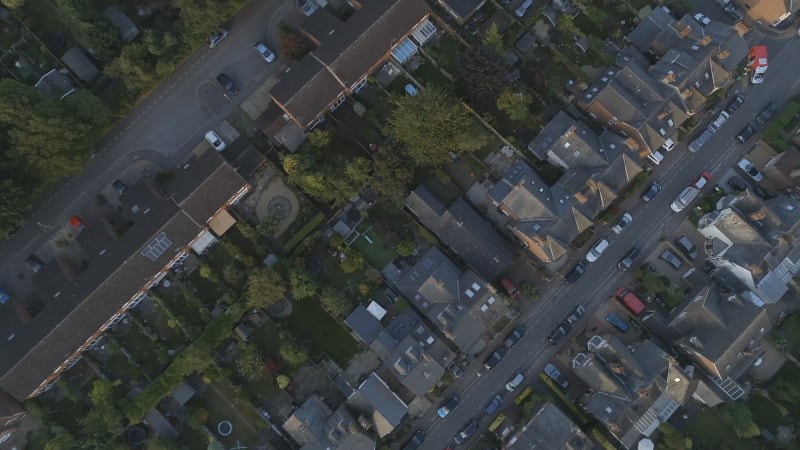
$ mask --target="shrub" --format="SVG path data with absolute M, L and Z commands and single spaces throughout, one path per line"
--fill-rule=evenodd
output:
M 308 236 L 325 220 L 325 216 L 320 211 L 312 218 L 284 245 L 284 249 L 287 253 L 291 253 L 294 248 L 303 240 Z

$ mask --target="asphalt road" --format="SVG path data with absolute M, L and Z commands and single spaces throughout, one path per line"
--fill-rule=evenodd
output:
M 69 180 L 53 190 L 49 197 L 32 215 L 28 221 L 12 238 L 0 243 L 0 285 L 14 293 L 20 281 L 14 276 L 24 268 L 24 259 L 42 245 L 56 229 L 66 224 L 69 218 L 94 199 L 96 194 L 109 185 L 128 166 L 135 161 L 149 160 L 165 168 L 173 167 L 183 160 L 203 138 L 203 134 L 220 123 L 268 77 L 281 67 L 284 62 L 280 56 L 272 63 L 267 63 L 256 54 L 252 47 L 258 41 L 264 41 L 274 52 L 278 45 L 278 23 L 283 20 L 295 21 L 300 15 L 290 0 L 251 1 L 240 13 L 229 22 L 230 34 L 215 50 L 204 46 L 187 58 L 174 75 L 153 90 L 126 118 L 116 125 L 98 145 L 96 155 L 81 176 Z M 240 93 L 230 98 L 225 96 L 214 78 L 222 71 L 239 83 Z
M 596 263 L 590 265 L 586 272 L 575 284 L 562 287 L 546 298 L 539 299 L 533 309 L 522 316 L 518 322 L 526 325 L 527 333 L 522 339 L 491 372 L 479 369 L 480 376 L 473 375 L 455 385 L 452 391 L 444 395 L 460 392 L 462 401 L 445 419 L 436 419 L 426 432 L 425 448 L 440 449 L 453 444 L 453 436 L 471 417 L 479 418 L 483 431 L 493 419 L 484 414 L 484 407 L 493 395 L 504 390 L 504 384 L 518 371 L 526 372 L 527 381 L 532 380 L 558 350 L 546 341 L 547 335 L 579 302 L 587 306 L 587 315 L 591 314 L 604 302 L 613 295 L 614 290 L 630 282 L 630 275 L 618 271 L 614 265 L 631 246 L 640 246 L 645 254 L 656 245 L 664 232 L 676 228 L 691 208 L 679 214 L 672 213 L 669 204 L 702 170 L 712 173 L 712 181 L 704 191 L 706 195 L 721 174 L 728 170 L 753 144 L 753 140 L 741 145 L 734 136 L 771 101 L 782 102 L 798 92 L 799 80 L 794 65 L 800 56 L 800 39 L 793 38 L 789 40 L 766 39 L 763 43 L 769 47 L 770 67 L 765 84 L 746 86 L 746 102 L 699 152 L 692 154 L 685 149 L 688 142 L 681 143 L 671 152 L 666 154 L 667 161 L 653 171 L 652 180 L 661 182 L 663 189 L 650 203 L 632 200 L 633 206 L 629 211 L 635 219 L 619 236 L 609 232 L 607 236 L 596 236 L 596 240 L 607 238 L 611 244 Z M 716 113 L 703 120 L 704 125 L 714 117 Z M 480 366 L 483 359 L 478 359 L 473 365 Z M 728 104 L 723 101 L 717 111 Z M 574 328 L 580 328 L 583 322 L 578 322 Z M 508 396 L 506 404 L 513 398 L 513 394 Z

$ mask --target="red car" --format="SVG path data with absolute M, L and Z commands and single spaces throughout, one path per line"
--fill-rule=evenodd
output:
M 519 298 L 520 294 L 519 290 L 516 287 L 509 279 L 503 278 L 501 281 L 502 286 L 506 291 L 509 296 L 513 299 Z
M 69 221 L 71 225 L 75 230 L 79 232 L 83 230 L 86 226 L 86 225 L 82 218 L 77 215 L 73 215 L 69 220 Z
M 698 189 L 702 189 L 707 183 L 711 179 L 711 175 L 706 171 L 703 171 L 696 179 L 695 178 L 691 184 L 691 186 L 692 186 Z
M 645 308 L 644 304 L 636 295 L 625 288 L 621 288 L 617 290 L 615 295 L 618 300 L 621 301 L 628 310 L 637 316 L 642 313 Z

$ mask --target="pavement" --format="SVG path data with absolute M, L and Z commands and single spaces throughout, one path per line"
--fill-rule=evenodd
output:
M 232 34 L 213 50 L 204 45 L 185 60 L 171 77 L 155 88 L 122 120 L 113 127 L 97 146 L 96 153 L 81 176 L 68 180 L 44 196 L 45 200 L 13 237 L 0 243 L 0 285 L 15 297 L 24 297 L 31 288 L 19 274 L 29 271 L 23 262 L 25 258 L 36 251 L 75 214 L 92 204 L 97 193 L 103 190 L 134 164 L 148 161 L 166 170 L 170 170 L 184 160 L 203 139 L 205 131 L 216 128 L 253 92 L 269 77 L 275 75 L 286 62 L 280 55 L 274 63 L 266 63 L 252 48 L 257 41 L 262 41 L 277 53 L 279 41 L 278 27 L 281 22 L 299 24 L 304 18 L 290 0 L 264 0 L 250 2 L 228 23 Z M 226 96 L 214 80 L 220 72 L 226 73 L 240 85 L 240 93 L 235 96 Z
M 547 344 L 546 337 L 577 303 L 587 305 L 587 317 L 595 312 L 612 296 L 615 289 L 630 281 L 630 274 L 618 272 L 614 263 L 633 245 L 638 245 L 646 255 L 661 241 L 663 234 L 669 234 L 681 224 L 689 209 L 680 214 L 673 213 L 668 205 L 701 171 L 710 171 L 713 180 L 703 192 L 707 193 L 748 149 L 749 144 L 739 144 L 734 135 L 772 100 L 781 103 L 799 91 L 800 82 L 793 68 L 800 55 L 800 40 L 796 37 L 773 37 L 765 35 L 762 44 L 768 46 L 771 59 L 767 81 L 760 85 L 742 85 L 747 101 L 698 153 L 689 153 L 685 142 L 679 143 L 676 149 L 666 155 L 666 161 L 654 169 L 650 179 L 662 182 L 663 190 L 649 203 L 641 203 L 636 196 L 624 203 L 622 209 L 631 212 L 635 219 L 619 236 L 609 233 L 594 239 L 607 238 L 611 244 L 598 262 L 590 265 L 583 277 L 574 284 L 561 286 L 551 283 L 543 289 L 541 298 L 520 316 L 518 323 L 526 325 L 527 333 L 523 338 L 492 371 L 488 373 L 480 366 L 482 359 L 478 359 L 469 369 L 465 378 L 452 385 L 442 398 L 455 393 L 461 393 L 462 402 L 446 419 L 436 419 L 426 430 L 426 448 L 442 448 L 453 444 L 453 436 L 472 417 L 480 419 L 482 430 L 493 420 L 484 414 L 483 409 L 491 396 L 501 391 L 506 381 L 517 371 L 526 372 L 528 379 L 532 379 L 557 352 L 557 347 Z M 721 106 L 707 114 L 702 126 L 713 118 Z M 584 324 L 580 322 L 574 328 L 579 328 Z

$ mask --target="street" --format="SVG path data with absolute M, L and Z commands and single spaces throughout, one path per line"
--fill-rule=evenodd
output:
M 719 175 L 733 166 L 752 144 L 741 144 L 735 140 L 735 134 L 771 101 L 782 103 L 791 96 L 797 94 L 800 81 L 791 67 L 800 56 L 800 41 L 794 37 L 788 40 L 766 38 L 761 44 L 769 46 L 770 66 L 767 81 L 759 85 L 748 85 L 744 93 L 747 99 L 744 104 L 698 153 L 689 153 L 686 146 L 693 134 L 666 156 L 666 162 L 655 168 L 648 182 L 659 181 L 664 189 L 649 203 L 642 203 L 638 195 L 626 201 L 622 208 L 633 214 L 634 221 L 619 235 L 596 236 L 584 248 L 589 249 L 598 239 L 609 239 L 610 246 L 575 284 L 565 286 L 540 298 L 517 322 L 526 326 L 527 333 L 492 371 L 487 373 L 482 366 L 478 369 L 481 374 L 454 384 L 442 397 L 459 392 L 463 401 L 444 419 L 437 419 L 426 431 L 425 448 L 440 449 L 452 444 L 454 435 L 473 417 L 479 419 L 482 430 L 492 421 L 484 412 L 484 407 L 492 395 L 504 390 L 503 385 L 519 370 L 526 372 L 526 380 L 533 380 L 544 366 L 556 353 L 558 347 L 551 346 L 546 339 L 551 330 L 580 302 L 587 306 L 587 316 L 595 312 L 599 306 L 613 296 L 614 290 L 630 281 L 631 276 L 616 269 L 615 264 L 629 248 L 635 245 L 641 247 L 645 254 L 661 239 L 662 231 L 674 229 L 688 215 L 689 209 L 679 214 L 672 213 L 669 204 L 702 170 L 712 173 L 711 187 Z M 728 103 L 726 98 L 702 121 L 698 131 Z M 573 327 L 580 328 L 585 321 L 585 317 Z M 513 394 L 506 399 L 505 407 L 513 398 Z M 478 366 L 483 362 L 479 358 L 473 365 Z M 707 194 L 711 191 L 707 186 L 703 193 Z M 474 375 L 474 369 L 467 372 Z
M 0 285 L 14 294 L 25 285 L 15 275 L 25 269 L 24 259 L 39 248 L 51 236 L 52 231 L 67 224 L 68 219 L 94 200 L 97 193 L 109 185 L 125 168 L 138 161 L 151 161 L 167 171 L 178 164 L 203 140 L 203 134 L 224 120 L 265 80 L 286 63 L 280 55 L 273 63 L 266 63 L 252 48 L 260 40 L 278 54 L 278 24 L 285 20 L 294 21 L 301 17 L 293 2 L 285 0 L 252 1 L 229 23 L 230 35 L 213 50 L 205 45 L 189 56 L 170 78 L 161 83 L 148 95 L 97 144 L 95 157 L 88 163 L 83 175 L 64 182 L 45 195 L 44 201 L 14 236 L 0 243 L 2 257 Z M 223 71 L 237 82 L 241 90 L 237 96 L 226 97 L 214 78 Z

